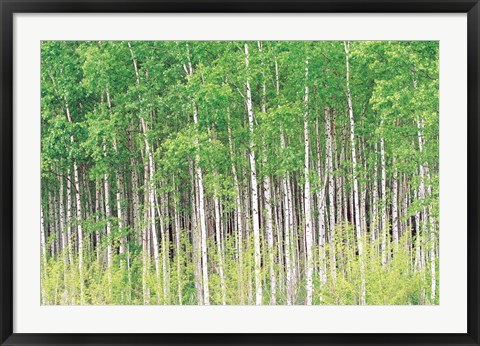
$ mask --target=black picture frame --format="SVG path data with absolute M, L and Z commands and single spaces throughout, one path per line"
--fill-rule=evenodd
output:
M 478 0 L 365 0 L 197 0 L 122 0 L 118 1 L 108 0 L 35 0 L 0 0 L 1 20 L 1 69 L 0 164 L 1 168 L 0 207 L 0 341 L 3 345 L 99 345 L 242 344 L 286 344 L 353 345 L 358 344 L 437 345 L 479 345 L 479 238 L 480 214 L 478 209 L 480 186 L 478 179 L 480 172 L 479 157 L 480 151 L 479 110 L 480 88 L 479 59 L 480 5 Z M 15 176 L 13 169 L 13 50 L 14 37 L 13 18 L 15 13 L 149 13 L 156 12 L 171 13 L 175 12 L 216 13 L 239 12 L 280 13 L 322 12 L 327 13 L 436 13 L 446 12 L 467 13 L 468 41 L 468 230 L 468 321 L 468 332 L 464 334 L 256 334 L 63 334 L 25 334 L 13 333 L 13 230 L 13 183 Z

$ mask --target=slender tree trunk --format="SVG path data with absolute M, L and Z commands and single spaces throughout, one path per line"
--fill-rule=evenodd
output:
M 263 188 L 265 204 L 265 231 L 267 240 L 268 252 L 268 257 L 270 280 L 270 305 L 276 305 L 276 278 L 274 266 L 275 265 L 274 258 L 273 222 L 272 221 L 273 217 L 272 212 L 272 196 L 270 178 L 269 174 L 264 174 L 263 181 Z M 262 69 L 262 101 L 261 103 L 262 113 L 266 114 L 266 82 L 263 57 L 261 63 Z M 263 139 L 263 166 L 267 166 L 267 157 L 265 139 Z M 260 41 L 258 43 L 260 53 L 262 53 L 262 45 Z
M 289 176 L 287 176 L 287 194 L 288 198 L 289 220 L 289 224 L 290 236 L 288 245 L 290 250 L 291 272 L 291 284 L 292 304 L 296 301 L 297 286 L 296 285 L 297 281 L 298 269 L 298 260 L 296 248 L 297 248 L 297 239 L 296 235 L 298 230 L 298 228 L 295 223 L 296 215 L 295 204 L 294 200 L 295 196 L 294 194 L 294 190 L 292 186 L 292 182 Z
M 122 207 L 123 185 L 123 177 L 121 172 L 117 171 L 116 174 L 117 188 L 116 197 L 117 211 L 118 225 L 119 233 L 121 234 L 120 243 L 119 253 L 124 255 L 126 244 L 126 238 L 122 235 L 124 222 L 123 218 Z M 105 91 L 106 95 L 108 108 L 111 112 L 112 106 L 108 86 L 107 85 Z M 115 138 L 113 140 L 113 148 L 118 155 L 118 150 Z M 123 267 L 123 262 L 121 262 L 121 263 Z M 109 244 L 112 242 L 110 240 Z
M 54 205 L 55 225 L 55 242 L 56 254 L 58 258 L 60 256 L 61 248 L 61 243 L 62 229 L 60 223 L 60 216 L 59 199 L 58 201 L 57 196 L 54 192 L 53 202 L 54 200 Z
M 318 156 L 317 161 L 317 175 L 321 181 L 321 185 L 318 189 L 317 194 L 318 227 L 318 235 L 319 257 L 319 269 L 320 279 L 323 284 L 325 284 L 327 280 L 327 274 L 325 252 L 325 240 L 326 234 L 325 230 L 326 192 L 326 181 L 327 175 L 322 173 L 320 139 L 319 124 L 318 117 L 316 120 L 316 147 Z
M 68 253 L 69 263 L 72 264 L 73 262 L 73 251 L 74 249 L 71 229 L 72 219 L 72 209 L 71 211 L 72 203 L 72 189 L 70 169 L 69 167 L 67 170 L 67 215 L 66 219 L 67 227 L 67 239 Z
M 378 228 L 378 219 L 377 221 L 378 215 L 377 207 L 378 201 L 378 167 L 377 162 L 378 150 L 378 146 L 376 142 L 374 145 L 375 160 L 374 158 L 374 175 L 373 182 L 372 213 L 372 217 L 370 225 L 371 229 L 371 241 L 372 245 L 376 243 Z
M 61 242 L 62 252 L 64 271 L 64 281 L 68 280 L 67 279 L 67 271 L 68 259 L 67 255 L 68 249 L 67 239 L 65 231 L 65 221 L 64 210 L 65 212 L 64 203 L 64 181 L 63 183 L 64 178 L 60 176 L 59 180 L 60 184 L 59 199 L 60 206 L 59 204 L 60 229 L 61 235 Z
M 346 58 L 346 72 L 347 94 L 347 98 L 350 121 L 350 137 L 352 153 L 352 168 L 353 172 L 354 194 L 355 216 L 355 225 L 360 266 L 361 285 L 360 292 L 360 304 L 363 305 L 366 303 L 365 280 L 363 249 L 363 235 L 360 221 L 359 198 L 359 189 L 357 175 L 357 164 L 355 146 L 355 126 L 353 108 L 350 90 L 350 77 L 349 54 L 349 48 L 350 42 L 344 42 Z
M 227 113 L 228 119 L 228 132 L 229 146 L 231 162 L 231 169 L 232 171 L 234 188 L 236 196 L 235 197 L 235 211 L 237 226 L 238 246 L 237 246 L 239 266 L 239 284 L 240 300 L 242 304 L 244 303 L 243 280 L 243 269 L 244 265 L 243 258 L 243 220 L 242 222 L 243 216 L 241 208 L 241 194 L 239 186 L 236 168 L 234 160 L 234 151 L 233 147 L 231 130 L 230 121 L 230 113 L 228 109 Z
M 144 304 L 146 305 L 150 304 L 150 293 L 149 288 L 147 282 L 148 269 L 150 261 L 150 254 L 149 237 L 150 231 L 149 216 L 150 210 L 148 200 L 149 196 L 148 189 L 148 165 L 144 162 L 143 166 L 144 174 L 144 214 L 144 225 L 142 231 L 142 283 Z M 158 273 L 157 266 L 156 268 Z
M 203 290 L 204 305 L 210 305 L 209 279 L 208 274 L 208 265 L 207 242 L 207 230 L 205 212 L 205 203 L 204 196 L 203 175 L 200 165 L 199 144 L 198 133 L 195 139 L 196 147 L 195 167 L 196 175 L 197 192 L 199 215 L 200 227 L 201 243 Z M 193 74 L 193 68 L 190 57 L 189 47 L 187 43 L 186 47 L 187 51 L 188 68 L 187 73 L 187 78 L 190 79 Z M 198 130 L 198 108 L 195 102 L 193 104 L 194 112 L 193 116 L 195 126 Z
M 420 165 L 420 178 L 419 197 L 423 204 L 422 221 L 422 231 L 428 239 L 430 256 L 430 265 L 431 283 L 430 300 L 432 304 L 435 302 L 436 294 L 436 274 L 435 251 L 435 241 L 434 220 L 429 212 L 426 200 L 426 191 L 429 197 L 431 196 L 431 189 L 430 184 L 427 184 L 425 180 L 429 178 L 428 168 L 426 163 L 422 162 Z M 420 155 L 423 155 L 424 144 L 423 135 L 423 126 L 424 128 L 423 120 L 417 120 L 418 134 L 418 138 Z M 425 234 L 428 229 L 428 235 Z M 416 87 L 416 82 L 414 86 Z
M 394 166 L 394 170 L 392 180 L 392 191 L 393 189 L 392 198 L 392 234 L 394 246 L 394 254 L 398 249 L 399 236 L 398 221 L 398 188 L 397 169 L 395 166 L 395 158 L 392 158 L 392 166 Z
M 309 174 L 310 166 L 310 144 L 308 122 L 308 106 L 309 98 L 308 77 L 308 59 L 306 60 L 305 75 L 306 84 L 305 88 L 304 105 L 305 109 L 304 114 L 304 135 L 305 145 L 304 174 L 305 182 L 304 197 L 305 219 L 305 227 L 306 249 L 307 260 L 306 265 L 306 289 L 307 293 L 306 304 L 311 306 L 312 302 L 313 290 L 313 280 L 312 276 L 313 270 L 313 255 L 312 251 L 313 239 L 312 214 L 311 209 L 311 191 Z
M 76 205 L 77 227 L 78 255 L 79 259 L 78 268 L 79 266 L 80 286 L 80 304 L 84 304 L 84 284 L 83 261 L 83 240 L 82 217 L 82 210 L 80 192 L 80 187 L 78 169 L 76 160 L 74 159 L 73 163 L 74 171 L 74 177 L 75 195 Z M 73 122 L 70 113 L 69 107 L 67 102 L 66 106 L 67 120 L 73 124 Z M 70 141 L 73 145 L 74 141 L 73 133 L 70 137 Z
M 382 200 L 381 204 L 382 212 L 382 225 L 381 234 L 382 238 L 381 242 L 382 256 L 382 265 L 386 265 L 387 261 L 387 235 L 388 231 L 387 218 L 387 210 L 386 206 L 387 202 L 386 193 L 386 169 L 385 150 L 383 134 L 380 141 L 381 161 L 381 186 Z M 383 127 L 383 119 L 381 125 Z
M 290 248 L 291 244 L 290 235 L 292 231 L 292 217 L 290 192 L 288 186 L 288 173 L 284 173 L 281 178 L 281 183 L 283 198 L 283 208 L 284 216 L 283 220 L 284 232 L 284 250 L 285 256 L 286 278 L 286 287 L 287 305 L 292 305 L 293 291 L 291 257 L 291 253 Z M 279 69 L 277 59 L 275 59 L 276 83 L 276 88 L 277 100 L 279 100 L 279 92 L 280 88 L 279 79 Z M 280 133 L 281 149 L 283 152 L 286 148 L 284 132 L 282 128 Z M 278 103 L 278 107 L 280 108 L 282 104 Z
M 246 81 L 247 105 L 250 137 L 249 150 L 251 187 L 251 197 L 252 219 L 254 239 L 254 250 L 255 272 L 256 303 L 256 305 L 261 305 L 262 303 L 261 263 L 260 238 L 258 203 L 258 188 L 256 174 L 256 162 L 253 137 L 254 127 L 254 117 L 251 92 L 248 76 Z M 248 74 L 249 64 L 248 44 L 245 44 L 245 60 L 247 72 Z
M 50 245 L 50 256 L 55 259 L 55 226 L 54 207 L 53 209 L 54 201 L 52 200 L 52 196 L 51 192 L 48 192 L 48 199 L 47 197 L 48 205 L 47 209 L 48 211 L 48 215 L 47 213 L 48 221 L 48 233 L 46 237 L 46 241 L 51 244 Z
M 198 188 L 199 213 L 201 237 L 202 268 L 203 280 L 203 289 L 204 305 L 210 305 L 209 281 L 208 274 L 208 266 L 207 243 L 207 232 L 204 201 L 204 196 L 203 175 L 200 166 L 199 144 L 198 135 L 196 141 L 197 148 L 195 164 L 196 168 L 196 173 Z M 194 120 L 195 126 L 198 126 L 198 114 L 197 107 L 198 106 L 194 105 Z
M 134 233 L 138 239 L 140 244 L 142 240 L 141 230 L 139 232 L 140 216 L 140 207 L 139 184 L 137 168 L 138 161 L 136 156 L 132 154 L 131 163 L 131 181 L 132 203 L 132 210 L 133 218 L 132 218 Z M 134 153 L 134 139 L 129 137 L 130 141 L 130 152 Z
M 41 239 L 40 237 L 41 243 L 41 249 L 42 259 L 42 263 L 45 270 L 45 262 L 47 257 L 46 244 L 46 238 L 45 225 L 45 221 L 44 217 L 43 208 L 41 208 Z
M 429 214 L 429 228 L 430 262 L 431 286 L 431 291 L 430 300 L 431 304 L 435 304 L 436 294 L 436 241 L 435 232 L 436 234 L 435 225 L 435 221 L 433 217 L 431 211 Z M 425 165 L 425 172 L 428 183 L 426 183 L 428 196 L 431 197 L 432 195 L 431 186 L 429 182 L 430 180 L 430 176 L 427 163 Z M 423 122 L 422 124 L 422 131 L 423 129 Z
M 111 217 L 110 194 L 110 188 L 109 177 L 105 172 L 104 177 L 104 188 L 105 192 L 104 196 L 105 200 L 106 220 L 106 225 L 107 247 L 107 266 L 109 269 L 112 265 L 112 260 L 113 254 L 112 245 L 111 222 Z M 107 157 L 105 140 L 103 144 L 103 149 L 104 157 Z
M 84 305 L 84 283 L 83 262 L 84 258 L 83 253 L 83 240 L 82 217 L 82 209 L 81 202 L 79 181 L 78 170 L 77 165 L 75 160 L 74 162 L 74 174 L 76 191 L 75 195 L 76 197 L 76 201 L 77 223 L 78 221 L 77 228 L 78 249 L 79 263 L 80 287 L 80 304 Z
M 341 185 L 342 193 L 343 204 L 344 212 L 343 210 L 344 218 L 343 222 L 348 222 L 348 202 L 346 188 L 347 180 L 346 176 L 343 176 L 342 179 L 342 187 Z M 344 134 L 346 134 L 345 127 L 342 133 L 342 147 L 341 151 L 340 156 L 341 163 L 345 161 L 345 153 L 346 137 L 348 137 Z
M 126 238 L 123 234 L 124 230 L 124 218 L 122 202 L 123 198 L 123 176 L 121 173 L 117 173 L 117 190 L 116 195 L 117 209 L 118 227 L 120 235 L 120 244 L 119 253 L 124 255 L 126 248 Z
M 430 180 L 428 169 L 428 164 L 424 162 L 423 155 L 424 146 L 423 133 L 424 124 L 422 119 L 417 120 L 418 134 L 419 150 L 422 157 L 422 162 L 420 165 L 420 177 L 421 179 L 419 191 L 419 196 L 423 205 L 423 213 L 422 217 L 423 225 L 423 232 L 427 232 L 427 223 L 428 225 L 428 240 L 430 247 L 430 263 L 431 285 L 430 299 L 432 304 L 434 304 L 436 296 L 436 273 L 435 240 L 434 220 L 428 210 L 426 203 L 425 189 L 426 189 L 429 197 L 431 196 L 431 187 L 429 183 L 426 184 L 425 179 Z M 414 78 L 414 89 L 417 90 L 417 80 Z
M 183 301 L 182 288 L 183 283 L 182 282 L 182 264 L 181 241 L 180 226 L 179 203 L 178 198 L 179 200 L 179 194 L 178 187 L 175 181 L 175 175 L 172 176 L 174 195 L 173 194 L 174 209 L 173 211 L 174 217 L 175 246 L 176 246 L 175 250 L 177 266 L 177 280 L 178 300 L 178 304 L 182 305 Z
M 41 304 L 44 305 L 47 303 L 47 299 L 44 280 L 46 280 L 47 276 L 47 258 L 46 243 L 45 222 L 43 210 L 43 208 L 41 205 L 41 233 L 40 237 L 41 243 L 41 265 L 43 276 L 42 278 L 41 276 Z
M 193 258 L 195 266 L 194 270 L 195 288 L 196 286 L 198 304 L 202 306 L 204 302 L 203 295 L 203 288 L 202 265 L 201 238 L 199 227 L 199 218 L 197 212 L 200 209 L 196 206 L 199 206 L 197 190 L 198 192 L 198 182 L 195 175 L 192 161 L 190 161 L 189 166 L 190 175 L 191 183 L 191 189 L 190 193 L 191 197 L 192 219 L 192 226 Z
M 290 235 L 292 230 L 291 213 L 291 203 L 290 201 L 291 199 L 288 187 L 288 175 L 283 177 L 282 176 L 282 181 L 284 204 L 284 244 L 285 258 L 286 268 L 287 300 L 287 304 L 290 305 L 292 304 L 293 292 L 292 271 L 293 273 L 291 262 L 291 249 L 290 251 L 291 244 Z M 282 148 L 286 147 L 285 146 L 282 132 L 281 138 Z
M 101 222 L 100 221 L 101 215 L 101 208 L 102 210 L 101 203 L 101 193 L 100 182 L 97 178 L 96 182 L 95 187 L 96 204 L 95 202 L 96 215 L 95 218 L 97 223 Z M 100 265 L 101 253 L 101 240 L 100 231 L 97 230 L 95 233 L 96 253 L 97 261 Z
M 140 125 L 143 132 L 145 146 L 145 150 L 148 157 L 148 171 L 149 177 L 148 182 L 145 188 L 148 192 L 148 205 L 150 217 L 150 227 L 153 245 L 154 247 L 154 258 L 157 277 L 161 276 L 160 275 L 159 265 L 158 240 L 156 231 L 155 212 L 155 204 L 156 196 L 155 198 L 154 177 L 154 166 L 153 157 L 148 140 L 148 134 L 147 125 L 145 120 L 143 116 L 140 116 Z M 137 85 L 141 84 L 140 83 L 139 73 L 136 59 L 130 42 L 128 44 L 132 59 L 133 62 Z M 147 173 L 145 170 L 145 176 Z
M 335 281 L 336 279 L 336 266 L 335 233 L 335 183 L 333 175 L 333 164 L 332 141 L 331 118 L 331 111 L 330 107 L 325 107 L 325 122 L 326 140 L 327 162 L 328 175 L 329 209 L 329 248 L 331 272 L 332 280 Z
M 165 220 L 168 216 L 167 199 L 164 192 L 161 196 L 161 202 L 156 204 L 157 206 L 157 212 L 159 217 L 160 223 L 161 246 L 162 260 L 162 276 L 163 298 L 163 305 L 169 304 L 169 235 L 166 229 L 165 224 Z
M 218 182 L 218 173 L 214 171 L 214 175 L 216 179 L 215 185 L 214 198 L 215 220 L 215 225 L 217 245 L 217 253 L 219 264 L 218 262 L 219 268 L 219 273 L 221 286 L 222 296 L 221 294 L 222 300 L 222 305 L 226 305 L 226 288 L 224 272 L 224 268 L 222 248 L 221 241 L 221 229 L 220 204 L 218 194 L 218 190 L 217 186 Z
M 283 237 L 283 221 L 281 215 L 283 209 L 282 206 L 281 190 L 281 186 L 278 182 L 273 185 L 273 202 L 275 214 L 275 223 L 276 243 L 276 247 L 278 262 L 278 266 L 281 268 L 286 268 L 285 265 L 283 247 L 284 242 Z M 284 270 L 278 270 L 278 287 L 281 289 L 285 287 L 285 280 L 284 276 L 285 272 Z

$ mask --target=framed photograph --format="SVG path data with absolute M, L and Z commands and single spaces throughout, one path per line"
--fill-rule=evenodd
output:
M 1 195 L 0 338 L 2 345 L 326 344 L 478 345 L 479 281 L 478 195 L 479 1 L 210 1 L 38 1 L 1 1 L 1 125 L 2 191 Z

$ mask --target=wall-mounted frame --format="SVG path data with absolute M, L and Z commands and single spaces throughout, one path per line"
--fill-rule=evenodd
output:
M 40 1 L 1 1 L 2 34 L 1 43 L 1 138 L 2 186 L 0 202 L 1 230 L 0 340 L 4 345 L 73 344 L 83 345 L 202 344 L 387 344 L 417 345 L 426 344 L 478 345 L 479 282 L 478 187 L 479 124 L 479 24 L 480 6 L 477 1 L 277 1 L 160 1 Z M 19 250 L 18 242 L 40 233 L 31 231 L 24 222 L 38 218 L 33 224 L 40 226 L 40 216 L 34 207 L 19 215 L 19 201 L 40 194 L 39 185 L 30 185 L 30 181 L 39 180 L 35 172 L 21 163 L 27 161 L 39 165 L 41 155 L 24 156 L 35 147 L 40 125 L 40 99 L 22 98 L 40 94 L 40 42 L 84 41 L 88 40 L 142 42 L 159 40 L 198 41 L 207 40 L 244 41 L 288 41 L 381 40 L 381 30 L 367 32 L 368 22 L 397 28 L 384 33 L 388 40 L 438 41 L 440 46 L 440 137 L 448 138 L 452 142 L 440 142 L 440 214 L 441 244 L 434 252 L 442 254 L 440 286 L 441 299 L 432 306 L 396 306 L 340 307 L 336 313 L 329 307 L 284 306 L 272 307 L 197 307 L 193 309 L 156 306 L 148 311 L 135 307 L 113 306 L 90 307 L 78 306 L 40 306 L 38 274 L 40 267 L 38 237 L 26 251 Z M 110 315 L 129 314 L 132 325 L 144 318 L 147 326 L 127 328 L 109 321 Z M 445 225 L 451 225 L 452 220 L 458 219 L 459 241 L 455 242 Z M 407 326 L 402 332 L 396 322 L 388 323 L 396 308 Z M 279 322 L 289 317 L 294 320 L 289 327 L 269 325 L 268 319 Z M 377 324 L 363 330 L 361 320 L 373 318 L 377 313 Z M 327 319 L 330 310 L 332 325 L 315 328 L 316 320 Z M 169 327 L 168 320 L 179 322 L 183 319 L 186 326 Z M 243 323 L 244 327 L 229 328 L 229 319 Z M 431 324 L 436 324 L 435 315 L 443 324 L 432 327 L 426 322 L 427 316 L 432 316 Z M 466 48 L 457 60 L 453 59 L 456 47 Z M 303 37 L 299 32 L 302 27 L 314 31 Z M 165 325 L 157 328 L 153 322 L 158 316 Z M 324 36 L 314 32 L 317 23 L 319 31 L 332 30 Z M 457 101 L 458 115 L 448 107 Z M 465 262 L 449 262 L 450 255 Z M 448 312 L 448 306 L 462 306 L 457 310 Z M 458 151 L 448 154 L 449 143 Z M 457 23 L 460 36 L 453 40 Z M 406 35 L 397 34 L 403 24 Z M 165 34 L 169 25 L 177 29 Z M 77 319 L 68 319 L 69 310 Z M 150 34 L 150 29 L 158 30 L 160 34 Z M 459 92 L 455 96 L 448 94 L 449 90 Z M 457 212 L 454 205 L 466 207 Z M 248 23 L 243 33 L 238 28 Z M 36 255 L 30 262 L 27 253 Z M 71 321 L 79 322 L 74 328 Z M 35 85 L 31 91 L 27 84 Z

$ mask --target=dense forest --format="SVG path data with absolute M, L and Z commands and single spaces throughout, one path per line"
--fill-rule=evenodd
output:
M 71 305 L 136 304 L 193 304 L 197 305 L 230 304 L 315 304 L 402 305 L 439 303 L 439 159 L 438 42 L 362 41 L 289 42 L 137 41 L 43 41 L 41 47 L 41 280 L 41 304 Z

